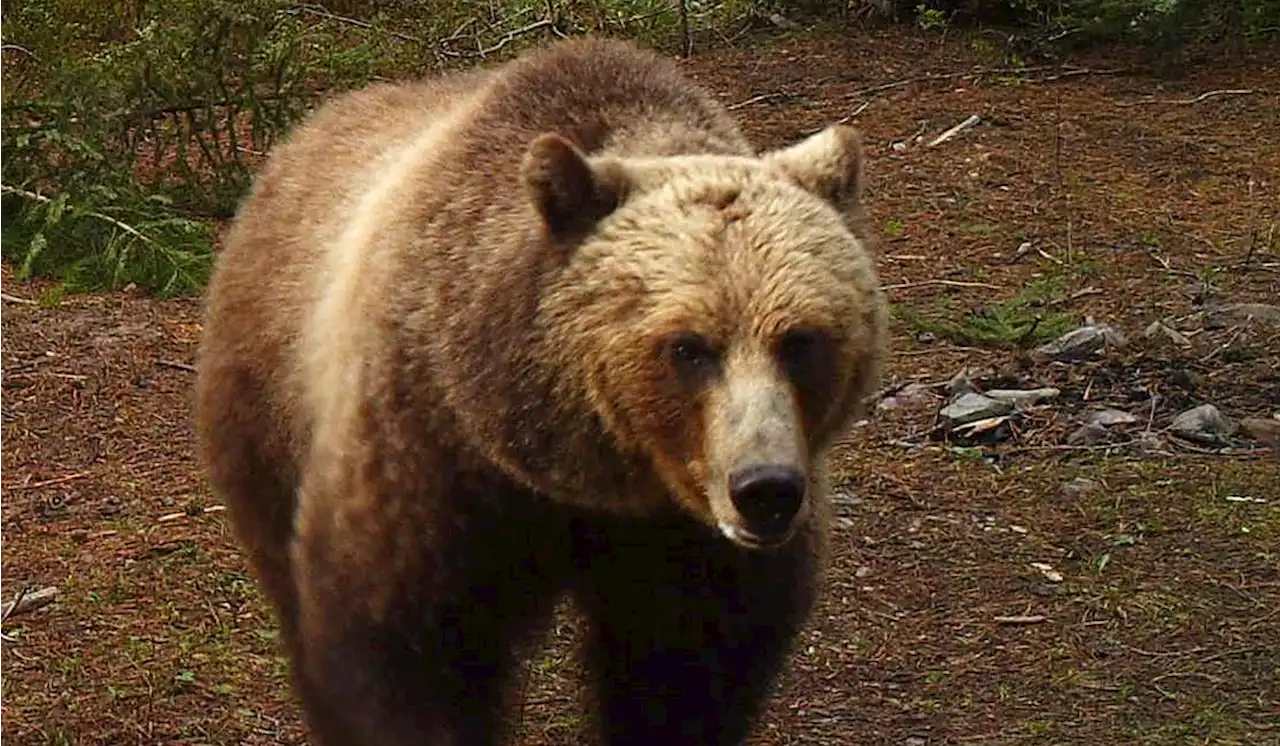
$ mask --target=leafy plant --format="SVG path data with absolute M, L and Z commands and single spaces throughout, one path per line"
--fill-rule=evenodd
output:
M 973 312 L 957 315 L 941 304 L 928 313 L 897 303 L 892 310 L 895 316 L 919 331 L 931 333 L 959 344 L 1003 348 L 1024 347 L 1052 339 L 1070 330 L 1073 321 L 1069 314 L 1044 310 L 1044 300 L 1055 291 L 1051 283 L 1032 283 L 1014 298 Z
M 39 0 L 18 5 L 3 24 L 7 43 L 27 51 L 15 71 L 5 64 L 5 115 L 2 127 L 4 223 L 0 249 L 22 276 L 59 276 L 73 289 L 117 288 L 130 282 L 163 294 L 195 292 L 207 277 L 212 257 L 211 219 L 228 218 L 251 179 L 254 166 L 311 104 L 317 79 L 335 87 L 368 79 L 370 54 L 361 55 L 360 43 L 330 44 L 324 27 L 303 23 L 294 7 L 277 0 L 157 0 L 110 3 L 114 14 L 84 0 Z

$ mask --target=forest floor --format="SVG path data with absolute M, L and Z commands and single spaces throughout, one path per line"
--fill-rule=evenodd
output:
M 761 147 L 776 146 L 847 117 L 866 137 L 870 229 L 895 312 L 894 351 L 881 404 L 838 448 L 834 556 L 825 595 L 751 744 L 1280 744 L 1280 465 L 1273 425 L 1280 414 L 1280 137 L 1280 51 L 1254 52 L 1247 61 L 1210 53 L 1176 78 L 1158 78 L 1127 53 L 1092 53 L 1073 68 L 1013 69 L 981 35 L 922 35 L 898 30 L 791 38 L 695 55 L 686 69 L 729 103 Z M 154 300 L 134 292 L 63 296 L 48 282 L 17 283 L 5 268 L 3 323 L 3 571 L 6 603 L 23 588 L 57 587 L 57 600 L 4 622 L 3 736 L 13 744 L 296 744 L 304 741 L 274 625 L 194 457 L 190 410 L 193 359 L 200 332 L 198 300 Z M 571 743 L 581 718 L 572 615 L 565 614 L 545 651 L 532 660 L 517 729 L 526 744 Z M 965 370 L 977 389 L 1055 387 L 1058 394 L 972 436 L 946 427 L 939 415 L 952 377 Z M 1126 341 L 1076 363 L 1046 360 L 1028 351 L 1089 319 L 1115 327 Z M 1232 422 L 1254 421 L 1211 440 L 1179 439 L 1169 427 L 1176 414 L 1209 403 Z M 1106 407 L 1132 420 L 1080 434 L 1080 425 Z M 982 121 L 933 148 L 927 142 L 972 114 Z

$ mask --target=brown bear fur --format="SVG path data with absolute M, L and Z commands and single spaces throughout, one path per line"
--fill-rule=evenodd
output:
M 503 65 L 412 84 L 375 86 L 337 98 L 313 114 L 271 157 L 238 215 L 210 288 L 197 396 L 201 446 L 213 480 L 278 617 L 314 744 L 481 746 L 497 742 L 519 643 L 532 637 L 562 594 L 570 593 L 591 624 L 584 647 L 603 744 L 741 744 L 814 600 L 823 565 L 826 519 L 822 458 L 875 384 L 885 345 L 885 304 L 857 229 L 862 156 L 853 131 L 837 126 L 784 149 L 758 155 L 720 106 L 660 57 L 620 41 L 578 40 L 554 45 Z M 774 480 L 751 492 L 748 469 L 773 464 L 792 469 Z

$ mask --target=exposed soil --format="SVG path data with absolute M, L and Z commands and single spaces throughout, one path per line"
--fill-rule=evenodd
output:
M 1134 62 L 1118 52 L 1074 61 L 1095 73 L 965 74 L 1004 63 L 970 36 L 851 32 L 698 55 L 687 69 L 730 102 L 762 146 L 775 146 L 853 114 L 868 143 L 869 229 L 880 244 L 880 269 L 899 312 L 888 384 L 943 383 L 966 366 L 990 386 L 1058 386 L 1060 399 L 1032 410 L 1004 444 L 979 448 L 949 441 L 934 428 L 938 402 L 879 411 L 839 448 L 835 556 L 824 599 L 752 744 L 1280 744 L 1280 458 L 1261 441 L 1237 435 L 1224 447 L 1142 437 L 1161 434 L 1175 413 L 1208 401 L 1234 419 L 1280 413 L 1280 324 L 1204 312 L 1223 303 L 1277 303 L 1280 296 L 1280 51 L 1255 52 L 1246 60 L 1207 55 L 1176 81 L 1121 70 Z M 200 330 L 198 300 L 155 301 L 131 292 L 58 298 L 47 282 L 17 283 L 5 268 L 4 292 L 39 303 L 5 302 L 3 313 L 3 596 L 10 601 L 22 586 L 59 588 L 57 602 L 4 622 L 3 736 L 15 744 L 291 744 L 304 742 L 270 618 L 194 458 L 190 423 L 191 364 Z M 1079 324 L 1088 316 L 1121 329 L 1132 343 L 1096 362 L 1040 363 L 1025 354 L 1039 330 L 992 348 L 939 332 L 941 322 L 980 318 L 1020 296 L 1030 303 L 1020 313 Z M 578 681 L 570 650 L 575 619 L 566 613 L 547 650 L 533 660 L 518 729 L 525 744 L 575 741 Z M 1106 403 L 1144 414 L 1119 445 L 1063 446 L 1083 412 Z M 1186 345 L 1141 339 L 1143 329 L 1162 319 L 1188 336 Z M 935 148 L 922 143 L 972 114 L 983 121 Z M 885 84 L 926 75 L 948 76 L 890 88 Z

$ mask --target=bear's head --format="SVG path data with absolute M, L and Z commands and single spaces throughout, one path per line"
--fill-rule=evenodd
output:
M 755 157 L 708 155 L 638 158 L 586 154 L 557 134 L 544 134 L 530 143 L 521 176 L 558 262 L 540 300 L 538 323 L 555 356 L 562 386 L 577 393 L 622 451 L 643 455 L 678 503 L 740 545 L 755 548 L 778 546 L 792 536 L 820 496 L 824 453 L 862 407 L 862 399 L 877 382 L 885 343 L 886 308 L 872 261 L 854 226 L 863 175 L 859 137 L 850 127 L 834 126 L 788 147 Z

